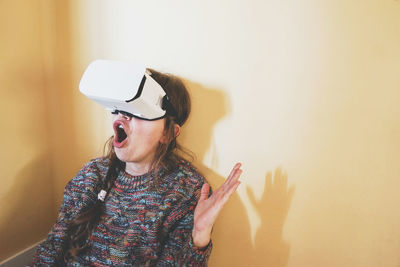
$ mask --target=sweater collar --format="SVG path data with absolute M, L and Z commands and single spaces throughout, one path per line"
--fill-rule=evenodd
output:
M 119 172 L 118 176 L 115 182 L 115 186 L 120 190 L 136 190 L 144 188 L 147 188 L 150 183 L 153 179 L 153 175 L 151 173 L 147 173 L 142 175 L 131 175 L 124 170 Z

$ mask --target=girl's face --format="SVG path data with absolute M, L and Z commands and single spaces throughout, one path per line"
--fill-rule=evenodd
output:
M 119 113 L 113 117 L 114 139 L 113 144 L 117 156 L 120 160 L 127 163 L 127 167 L 131 163 L 149 167 L 151 164 L 155 155 L 156 150 L 160 142 L 165 142 L 164 131 L 165 119 L 161 119 L 153 121 L 149 121 L 138 119 L 134 117 L 128 117 Z

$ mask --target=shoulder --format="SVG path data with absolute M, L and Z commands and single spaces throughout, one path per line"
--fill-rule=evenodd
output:
M 101 157 L 90 160 L 87 164 L 86 164 L 82 167 L 75 177 L 68 183 L 71 184 L 79 186 L 79 185 L 83 186 L 97 181 L 106 174 L 109 160 L 106 158 Z
M 79 198 L 89 198 L 88 200 L 94 198 L 94 201 L 97 197 L 97 191 L 103 177 L 105 177 L 107 171 L 109 160 L 106 158 L 100 157 L 91 160 L 81 168 L 74 178 L 71 179 L 67 184 L 65 188 L 64 194 L 70 196 L 76 200 Z M 83 199 L 81 200 L 87 200 Z
M 163 180 L 164 188 L 167 187 L 169 192 L 175 192 L 183 197 L 188 199 L 193 197 L 193 195 L 198 195 L 200 191 L 202 186 L 205 182 L 204 178 L 193 165 L 188 162 L 184 160 L 181 160 L 178 165 L 176 169 L 172 172 L 166 175 Z
M 89 161 L 88 163 L 84 165 L 78 173 L 77 176 L 80 176 L 90 180 L 91 178 L 94 179 L 98 178 L 98 177 L 106 174 L 108 167 L 109 163 L 109 159 L 103 157 L 99 157 Z

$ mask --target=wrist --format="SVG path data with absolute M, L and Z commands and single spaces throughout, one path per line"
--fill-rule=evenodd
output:
M 206 247 L 209 243 L 211 239 L 211 229 L 209 232 L 208 230 L 202 231 L 198 231 L 194 229 L 192 231 L 192 237 L 194 246 L 201 249 L 202 248 Z

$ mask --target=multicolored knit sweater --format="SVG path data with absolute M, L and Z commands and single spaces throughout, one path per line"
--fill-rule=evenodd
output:
M 57 221 L 51 230 L 47 239 L 37 247 L 32 266 L 206 266 L 212 247 L 211 241 L 205 249 L 197 249 L 192 242 L 193 215 L 198 199 L 199 193 L 204 180 L 189 163 L 182 161 L 176 171 L 164 177 L 158 188 L 163 190 L 152 190 L 151 186 L 153 179 L 151 175 L 133 176 L 125 172 L 120 172 L 113 187 L 105 199 L 105 211 L 102 215 L 99 222 L 89 237 L 88 241 L 90 246 L 86 253 L 66 263 L 63 260 L 63 248 L 66 238 L 67 222 L 74 218 L 91 205 L 95 203 L 99 190 L 99 177 L 106 176 L 108 159 L 98 158 L 88 163 L 79 172 L 65 187 L 64 198 Z

